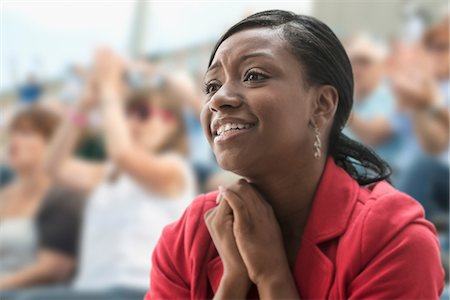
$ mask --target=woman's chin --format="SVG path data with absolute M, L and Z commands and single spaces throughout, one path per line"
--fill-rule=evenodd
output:
M 218 157 L 216 156 L 217 161 L 220 167 L 224 170 L 233 172 L 233 170 L 235 170 L 241 166 L 240 162 L 230 158 L 231 157 Z
M 238 161 L 238 159 L 232 159 L 228 158 L 221 159 L 217 159 L 217 161 L 219 165 L 223 170 L 231 172 L 239 176 L 245 176 L 247 175 L 245 171 L 246 170 L 248 170 L 249 164 L 249 160 L 245 161 L 241 160 L 241 157 Z

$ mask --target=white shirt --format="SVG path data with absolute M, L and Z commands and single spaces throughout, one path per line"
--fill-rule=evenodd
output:
M 187 182 L 186 189 L 179 197 L 170 199 L 150 192 L 139 185 L 130 177 L 126 174 L 122 174 L 113 182 L 109 182 L 106 178 L 89 197 L 84 217 L 81 245 L 79 272 L 74 283 L 75 288 L 81 290 L 101 290 L 122 287 L 146 290 L 149 286 L 149 277 L 151 266 L 151 255 L 163 228 L 169 223 L 179 218 L 195 196 L 195 184 L 194 177 L 187 163 L 183 161 L 184 170 Z M 108 166 L 107 175 L 111 172 L 113 166 Z
M 3 276 L 9 275 L 29 265 L 35 261 L 38 244 L 38 236 L 36 228 L 35 219 L 31 217 L 25 217 L 21 218 L 11 218 L 5 219 L 0 222 L 0 277 Z

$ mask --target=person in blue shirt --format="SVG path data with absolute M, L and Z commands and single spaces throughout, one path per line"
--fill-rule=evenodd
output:
M 24 104 L 32 104 L 38 101 L 41 96 L 43 92 L 43 88 L 41 85 L 33 75 L 29 75 L 25 83 L 18 88 L 18 93 L 19 101 Z
M 376 153 L 390 164 L 393 170 L 393 175 L 392 180 L 395 182 L 400 172 L 401 166 L 397 164 L 398 158 L 400 156 L 403 144 L 403 131 L 408 129 L 408 124 L 398 120 L 401 119 L 397 110 L 395 98 L 389 85 L 385 77 L 385 61 L 387 52 L 383 45 L 367 35 L 356 35 L 346 43 L 346 50 L 350 59 L 354 76 L 354 93 L 355 97 L 354 101 L 353 112 L 344 131 L 346 135 L 371 147 Z

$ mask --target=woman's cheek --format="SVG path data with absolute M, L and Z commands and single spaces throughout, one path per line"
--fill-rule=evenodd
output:
M 212 117 L 212 115 L 211 111 L 210 111 L 207 103 L 205 103 L 201 111 L 200 116 L 200 120 L 204 134 L 207 138 L 211 145 L 212 141 L 212 134 L 210 128 L 211 121 Z
M 47 149 L 47 145 L 46 142 L 40 139 L 35 141 L 34 141 L 32 146 L 27 149 L 28 151 L 28 156 L 33 157 L 33 159 L 40 160 L 45 156 L 45 153 Z

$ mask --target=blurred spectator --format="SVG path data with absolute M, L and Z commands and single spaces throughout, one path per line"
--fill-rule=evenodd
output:
M 13 119 L 9 129 L 10 138 L 9 151 L 9 162 L 16 175 L 15 179 L 1 192 L 0 197 L 0 291 L 9 290 L 40 285 L 53 284 L 66 281 L 71 277 L 75 269 L 77 242 L 77 235 L 79 224 L 79 214 L 81 210 L 81 203 L 77 198 L 75 206 L 73 199 L 77 195 L 72 195 L 66 191 L 60 191 L 56 193 L 42 167 L 47 147 L 47 142 L 58 123 L 58 118 L 48 111 L 40 107 L 35 106 L 21 111 Z M 55 200 L 59 202 L 57 206 L 52 205 Z
M 18 88 L 18 94 L 20 103 L 24 104 L 25 105 L 33 104 L 38 101 L 41 96 L 43 92 L 43 88 L 41 84 L 39 83 L 34 75 L 29 75 L 25 83 Z
M 441 212 L 448 214 L 449 184 L 449 163 L 448 159 L 449 135 L 449 90 L 449 29 L 448 16 L 437 24 L 429 28 L 425 33 L 420 45 L 409 49 L 404 49 L 397 54 L 398 58 L 391 76 L 395 92 L 400 104 L 410 115 L 417 141 L 423 150 L 417 150 L 416 157 L 402 179 L 399 188 L 406 192 L 421 202 L 425 209 L 429 218 Z
M 46 162 L 49 173 L 62 185 L 81 191 L 88 196 L 82 235 L 79 271 L 74 282 L 74 290 L 64 290 L 43 291 L 46 299 L 60 299 L 78 295 L 81 299 L 84 292 L 103 291 L 105 299 L 109 299 L 108 292 L 120 290 L 127 295 L 143 295 L 148 285 L 149 263 L 152 251 L 164 226 L 180 216 L 195 194 L 195 180 L 182 156 L 186 151 L 186 136 L 184 131 L 181 104 L 162 90 L 151 90 L 133 91 L 129 100 L 124 104 L 124 68 L 120 59 L 108 50 L 98 52 L 95 63 L 93 79 L 97 89 L 86 87 L 86 92 L 78 106 L 69 116 L 59 130 L 52 143 L 52 150 Z M 87 161 L 71 156 L 83 127 L 86 123 L 86 115 L 98 103 L 100 107 L 106 148 L 109 159 L 106 163 Z
M 394 119 L 396 116 L 396 103 L 389 84 L 386 79 L 385 63 L 387 54 L 387 48 L 380 42 L 375 40 L 367 35 L 356 35 L 346 43 L 346 50 L 351 61 L 354 77 L 354 105 L 352 114 L 344 131 L 349 137 L 360 141 L 372 147 L 378 155 L 379 155 L 391 165 L 396 177 L 399 168 L 396 164 L 396 160 L 402 149 L 402 140 L 401 135 L 394 125 Z

